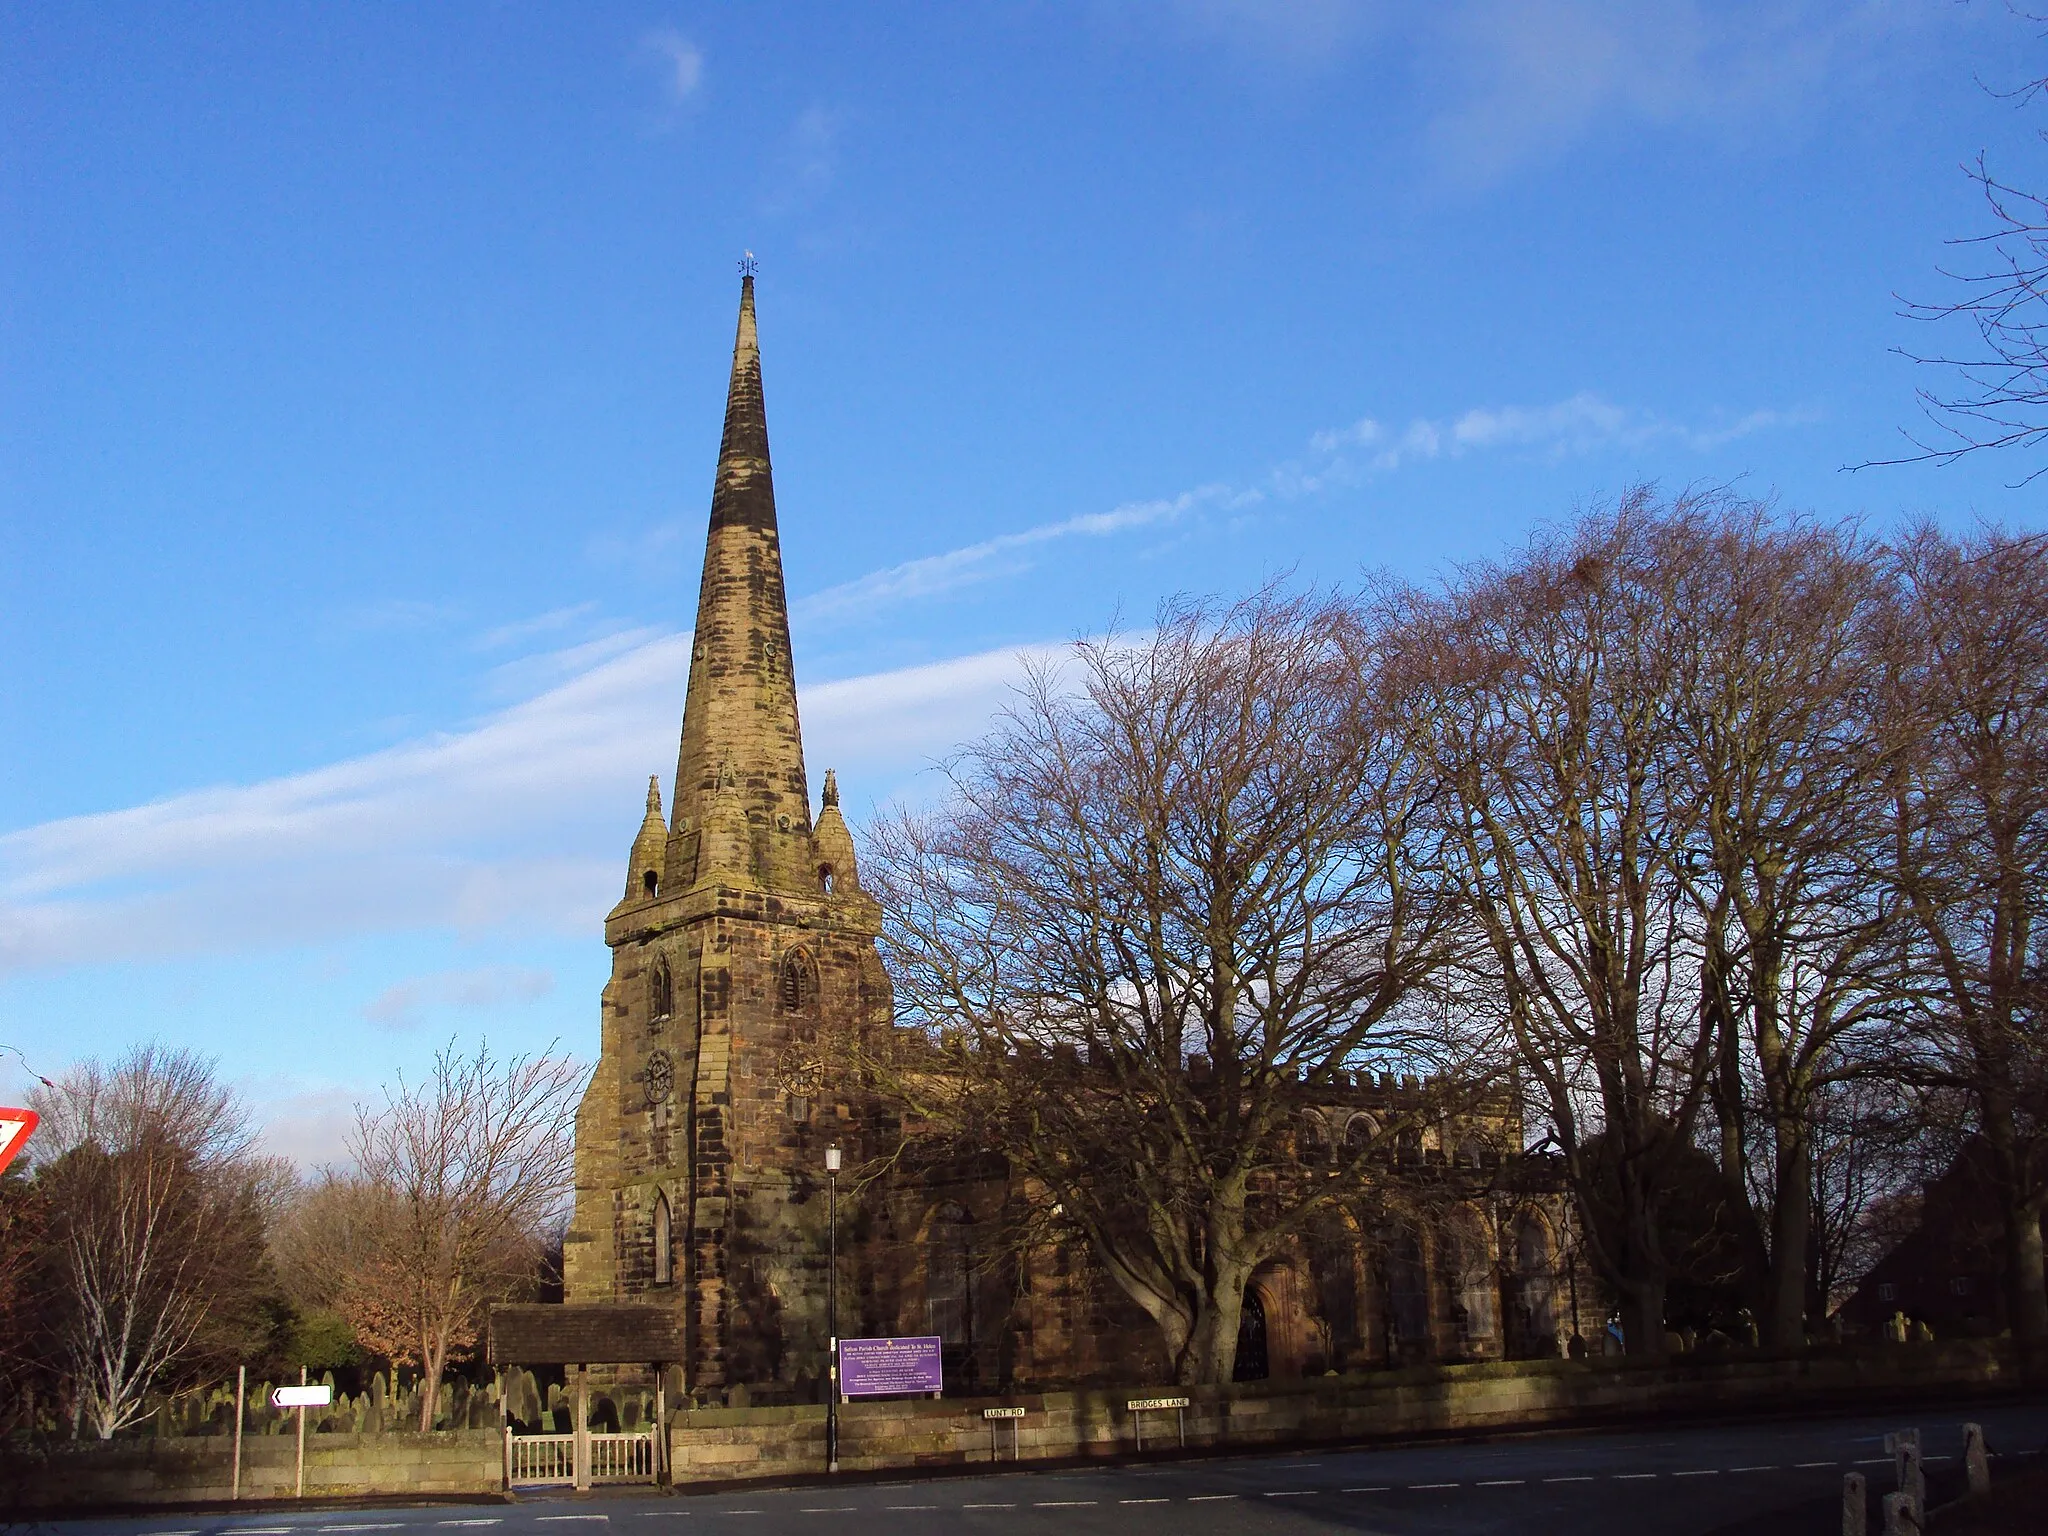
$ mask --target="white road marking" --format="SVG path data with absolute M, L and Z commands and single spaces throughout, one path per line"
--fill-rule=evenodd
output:
M 1810 1469 L 1827 1467 L 1831 1468 L 1841 1464 L 1836 1461 L 1814 1461 L 1795 1464 L 1796 1469 Z
M 1595 1475 L 1569 1475 L 1567 1476 L 1556 1476 L 1543 1479 L 1546 1484 L 1588 1482 L 1596 1480 Z
M 1294 1497 L 1311 1496 L 1320 1490 L 1296 1490 L 1292 1491 L 1268 1491 L 1262 1496 L 1269 1497 Z
M 1346 1487 L 1340 1491 L 1348 1493 L 1365 1493 L 1391 1491 L 1391 1485 L 1373 1485 L 1369 1486 Z
M 1655 1473 L 1642 1473 L 1638 1474 L 1614 1474 L 1614 1480 L 1653 1480 L 1659 1475 Z
M 463 1527 L 486 1526 L 501 1523 L 502 1517 L 486 1517 L 482 1518 L 469 1518 L 442 1520 L 435 1522 L 438 1526 L 450 1526 Z
M 564 1514 L 551 1516 L 537 1516 L 537 1521 L 546 1522 L 577 1521 L 608 1521 L 609 1516 L 602 1514 Z
M 1130 1505 L 1161 1504 L 1171 1502 L 1168 1498 L 1152 1497 L 1154 1498 L 1130 1499 L 1119 1500 L 1119 1504 Z
M 1097 1500 L 1082 1500 L 1080 1501 L 1039 1501 L 1034 1503 L 1032 1507 L 1039 1508 L 1059 1508 L 1092 1506 L 1096 1504 Z
M 1857 1466 L 1884 1465 L 1890 1464 L 1892 1457 L 1878 1457 L 1865 1459 L 1856 1461 L 1850 1464 Z
M 1713 1475 L 1719 1475 L 1719 1469 L 1695 1469 L 1689 1470 L 1676 1471 L 1671 1474 L 1675 1477 L 1693 1477 Z
M 1211 1501 L 1234 1500 L 1239 1496 L 1233 1494 L 1219 1494 L 1215 1495 L 1190 1496 L 1189 1502 L 1206 1502 Z
M 906 1511 L 927 1511 L 936 1510 L 939 1506 L 929 1505 L 916 1505 L 914 1506 L 885 1506 L 885 1511 L 895 1512 Z
M 971 1503 L 960 1506 L 964 1509 L 1008 1509 L 1017 1507 L 1014 1503 Z
M 807 1513 L 851 1512 L 856 1508 L 853 1506 L 832 1506 L 830 1507 L 803 1507 L 798 1512 Z
M 385 1523 L 343 1524 L 323 1524 L 314 1528 L 322 1531 L 341 1532 L 357 1532 L 398 1529 L 402 1527 L 398 1522 Z
M 1728 1469 L 1731 1473 L 1739 1473 L 1778 1470 L 1775 1465 L 1751 1465 L 1735 1467 Z
M 1499 1479 L 1497 1480 L 1486 1480 L 1477 1482 L 1474 1486 L 1489 1487 L 1522 1486 L 1526 1479 Z
M 1456 1482 L 1434 1482 L 1408 1485 L 1410 1490 L 1427 1490 L 1456 1488 L 1461 1485 Z

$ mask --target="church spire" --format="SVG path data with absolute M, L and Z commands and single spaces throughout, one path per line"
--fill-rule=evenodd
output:
M 684 717 L 664 890 L 694 883 L 701 874 L 696 835 L 717 797 L 722 822 L 742 815 L 749 844 L 745 868 L 733 869 L 721 858 L 721 874 L 768 888 L 810 888 L 809 803 L 790 653 L 789 632 L 766 423 L 752 273 L 745 266 L 722 441 L 714 485 Z M 730 781 L 725 796 L 719 796 L 721 777 Z

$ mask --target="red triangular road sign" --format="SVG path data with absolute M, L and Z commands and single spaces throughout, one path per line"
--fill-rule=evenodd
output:
M 0 1107 L 0 1173 L 4 1171 L 37 1126 L 39 1117 L 33 1110 L 19 1108 Z

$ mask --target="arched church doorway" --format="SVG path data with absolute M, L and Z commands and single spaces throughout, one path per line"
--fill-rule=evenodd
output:
M 1266 1311 L 1257 1290 L 1248 1286 L 1243 1297 L 1232 1377 L 1234 1381 L 1266 1380 L 1270 1370 Z

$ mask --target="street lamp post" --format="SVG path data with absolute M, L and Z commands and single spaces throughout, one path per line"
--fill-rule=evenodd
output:
M 825 1164 L 828 1178 L 828 1329 L 830 1352 L 828 1371 L 827 1432 L 828 1474 L 838 1472 L 838 1405 L 840 1393 L 837 1322 L 837 1259 L 836 1180 L 841 1164 L 841 1150 L 834 1145 L 825 1150 Z

